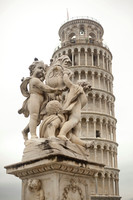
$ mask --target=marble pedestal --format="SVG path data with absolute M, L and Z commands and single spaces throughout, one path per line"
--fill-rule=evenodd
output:
M 22 180 L 22 200 L 91 200 L 91 195 L 95 189 L 94 177 L 97 172 L 103 171 L 104 165 L 102 164 L 91 162 L 89 160 L 89 152 L 84 148 L 78 145 L 74 144 L 69 141 L 62 141 L 56 138 L 49 140 L 43 139 L 29 140 L 26 144 L 24 151 L 23 157 L 21 162 L 5 167 L 8 174 L 12 174 L 18 177 Z

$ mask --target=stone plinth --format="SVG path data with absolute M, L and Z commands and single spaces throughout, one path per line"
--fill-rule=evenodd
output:
M 22 200 L 35 200 L 33 199 L 42 200 L 67 200 L 71 199 L 76 200 L 87 200 L 91 199 L 92 182 L 91 181 L 95 174 L 95 173 L 103 171 L 104 165 L 92 162 L 89 162 L 89 152 L 84 148 L 78 145 L 74 144 L 69 141 L 63 141 L 59 139 L 54 138 L 50 140 L 43 139 L 29 140 L 26 144 L 24 151 L 23 157 L 21 162 L 5 167 L 8 174 L 12 174 L 18 177 L 22 180 Z

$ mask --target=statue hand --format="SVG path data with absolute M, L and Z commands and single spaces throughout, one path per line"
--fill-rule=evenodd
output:
M 56 95 L 60 95 L 61 94 L 63 90 L 61 89 L 55 89 L 55 93 Z

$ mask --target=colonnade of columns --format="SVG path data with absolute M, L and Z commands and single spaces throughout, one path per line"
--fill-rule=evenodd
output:
M 86 69 L 87 70 L 80 70 L 76 71 L 75 69 L 73 76 L 72 75 L 72 80 L 73 82 L 77 82 L 78 80 L 85 79 L 89 81 L 91 83 L 92 87 L 92 88 L 96 88 L 102 90 L 106 90 L 107 92 L 111 92 L 112 94 L 113 90 L 112 77 L 100 72 L 94 71 L 90 71 Z
M 111 96 L 105 96 L 102 94 L 93 93 L 89 93 L 88 96 L 88 102 L 84 108 L 82 109 L 85 110 L 98 112 L 115 117 L 114 106 L 114 99 L 112 98 L 109 97 Z
M 115 196 L 119 196 L 119 179 L 113 174 L 100 174 L 96 173 L 94 176 L 95 180 L 95 191 L 96 195 L 100 194 L 104 195 Z
M 82 136 L 87 137 L 94 137 L 94 138 L 98 137 L 102 138 L 116 142 L 116 127 L 115 122 L 111 123 L 110 121 L 97 118 L 98 119 L 94 118 L 87 118 L 87 119 L 82 116 L 81 123 L 81 130 Z M 99 132 L 99 136 L 96 135 L 97 131 Z
M 90 151 L 90 159 L 93 161 L 102 163 L 109 167 L 117 169 L 118 166 L 117 161 L 117 153 L 116 148 L 113 149 L 109 148 L 108 144 L 107 146 L 100 145 L 102 146 L 98 145 L 99 146 L 95 145 L 94 146 Z
M 56 54 L 55 58 L 53 59 L 56 59 L 62 55 L 67 55 L 71 58 L 72 64 L 72 66 L 83 66 L 81 65 L 90 66 L 95 66 L 103 69 L 111 73 L 112 73 L 112 69 L 111 54 L 109 52 L 102 48 L 94 48 L 80 47 L 76 47 L 78 48 L 67 49 L 64 51 L 62 50 Z

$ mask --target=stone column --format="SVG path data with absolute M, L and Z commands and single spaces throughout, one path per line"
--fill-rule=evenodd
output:
M 117 195 L 117 180 L 115 178 L 115 195 Z
M 72 66 L 74 66 L 74 51 L 72 49 Z
M 106 62 L 107 70 L 108 72 L 108 57 L 106 57 Z
M 91 61 L 92 66 L 94 66 L 93 59 L 94 52 L 92 50 L 91 53 L 91 59 L 92 63 Z
M 87 75 L 89 74 L 87 73 L 89 72 L 85 71 L 86 80 L 88 80 L 88 76 Z
M 116 153 L 116 158 L 115 156 L 116 162 L 116 168 L 118 168 L 117 157 L 117 151 Z
M 100 94 L 99 99 L 99 106 L 100 112 L 102 112 L 101 101 L 102 98 Z
M 116 152 L 114 150 L 114 168 L 116 168 Z
M 80 50 L 78 48 L 78 64 L 80 67 Z
M 81 72 L 79 72 L 79 80 L 81 80 Z
M 87 129 L 87 133 L 86 135 L 88 138 L 89 134 L 89 119 L 87 119 L 86 122 Z
M 105 96 L 105 113 L 107 113 L 107 98 Z
M 106 139 L 108 139 L 108 123 L 106 121 Z
M 114 142 L 116 142 L 116 127 L 114 127 Z
M 108 57 L 108 70 L 110 73 L 110 61 Z
M 98 73 L 98 88 L 101 89 L 100 78 L 100 73 Z
M 111 166 L 113 169 L 113 151 L 111 149 Z
M 107 103 L 107 112 L 110 116 L 110 100 L 108 100 Z
M 114 190 L 114 175 L 112 178 L 112 195 L 115 195 Z
M 112 73 L 112 62 L 110 60 L 110 73 Z
M 102 175 L 102 193 L 104 196 L 105 192 L 105 177 L 103 173 Z
M 112 111 L 113 113 L 112 114 L 114 118 L 115 116 L 114 105 L 114 101 L 112 104 Z
M 87 66 L 87 50 L 85 48 L 85 66 Z
M 92 85 L 93 89 L 95 86 L 94 73 L 93 71 L 92 73 Z
M 103 152 L 104 148 L 105 147 L 101 146 L 101 161 L 103 164 Z
M 109 77 L 107 80 L 107 90 L 109 93 Z
M 102 59 L 103 65 L 103 69 L 105 69 L 105 64 L 104 53 L 102 55 L 103 61 Z
M 112 194 L 110 192 L 110 187 L 111 189 L 110 184 L 110 175 L 108 173 L 108 195 Z
M 110 128 L 110 132 L 111 140 L 113 140 L 112 135 L 113 137 L 113 127 L 111 123 Z
M 97 54 L 97 64 L 99 68 L 99 51 Z
M 107 147 L 107 166 L 109 166 L 109 147 Z
M 97 180 L 98 176 L 99 175 L 95 174 L 95 193 L 97 196 L 98 192 L 98 181 Z
M 93 112 L 95 109 L 95 94 L 93 94 Z
M 101 118 L 100 123 L 100 133 L 101 139 L 103 136 L 103 125 L 102 127 L 103 120 Z
M 103 89 L 105 90 L 106 89 L 105 82 L 105 78 L 106 78 L 104 74 L 103 79 Z
M 94 119 L 94 137 L 96 137 L 96 119 Z
M 119 193 L 119 179 L 117 177 L 115 180 L 115 195 L 117 195 L 118 197 Z

